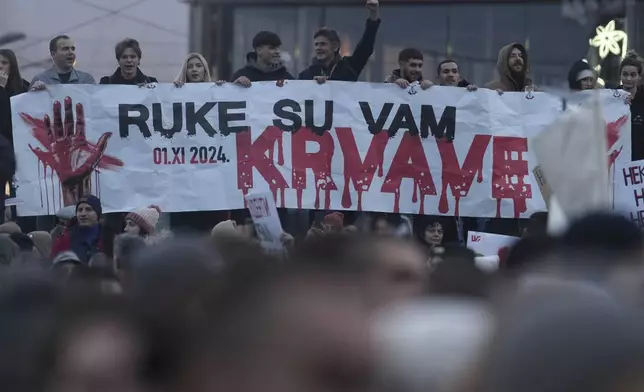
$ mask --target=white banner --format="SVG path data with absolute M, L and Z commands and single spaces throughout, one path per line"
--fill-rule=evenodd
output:
M 232 85 L 189 84 L 179 89 L 167 83 L 140 88 L 133 86 L 51 86 L 47 92 L 32 92 L 12 98 L 14 141 L 18 160 L 17 197 L 24 202 L 18 208 L 20 215 L 54 214 L 61 206 L 72 204 L 83 194 L 91 192 L 101 197 L 105 212 L 126 211 L 154 203 L 169 212 L 244 209 L 244 195 L 252 190 L 273 192 L 278 207 L 318 209 L 353 210 L 488 217 L 521 217 L 546 208 L 532 173 L 536 165 L 528 140 L 553 121 L 563 105 L 560 99 L 546 93 L 507 93 L 501 96 L 489 89 L 469 92 L 462 88 L 434 87 L 422 92 L 416 85 L 404 90 L 391 84 L 333 82 L 322 85 L 307 81 L 288 81 L 283 88 L 271 82 L 257 83 L 247 89 Z M 609 150 L 619 162 L 630 159 L 630 122 L 622 91 L 602 90 L 601 95 L 609 138 Z

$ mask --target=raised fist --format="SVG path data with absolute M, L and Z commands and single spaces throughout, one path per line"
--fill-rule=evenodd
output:
M 65 206 L 75 204 L 84 195 L 91 193 L 91 175 L 97 167 L 105 169 L 113 169 L 124 165 L 121 160 L 104 154 L 110 137 L 113 136 L 111 132 L 103 133 L 96 144 L 86 141 L 84 107 L 79 103 L 75 106 L 76 116 L 75 121 L 71 97 L 66 97 L 64 101 L 64 123 L 62 117 L 60 100 L 53 103 L 53 116 L 54 120 L 52 125 L 49 115 L 45 115 L 43 120 L 37 119 L 26 113 L 20 113 L 21 118 L 32 127 L 32 133 L 44 148 L 28 146 L 44 165 L 55 171 L 61 184 Z

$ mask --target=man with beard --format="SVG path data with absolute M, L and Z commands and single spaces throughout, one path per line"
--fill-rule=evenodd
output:
M 529 77 L 529 73 L 530 69 L 529 64 L 528 54 L 524 46 L 519 43 L 513 43 L 502 48 L 499 53 L 497 65 L 497 79 L 488 83 L 485 87 L 489 89 L 495 90 L 501 94 L 507 91 L 524 91 L 533 90 L 532 81 Z
M 74 66 L 76 58 L 76 49 L 74 41 L 67 35 L 59 35 L 51 40 L 49 45 L 50 55 L 54 63 L 53 67 L 35 76 L 31 83 L 31 90 L 44 90 L 46 85 L 57 84 L 96 84 L 92 75 L 75 69 Z
M 327 80 L 348 81 L 357 81 L 373 52 L 377 32 L 380 24 L 379 13 L 379 0 L 367 0 L 366 5 L 369 11 L 369 17 L 362 37 L 351 56 L 342 57 L 340 53 L 340 39 L 337 31 L 331 29 L 323 28 L 316 32 L 314 36 L 315 57 L 311 66 L 299 74 L 299 80 L 315 80 L 321 84 Z
M 281 56 L 280 47 L 282 43 L 280 38 L 276 33 L 267 31 L 261 31 L 252 39 L 253 51 L 247 54 L 247 65 L 234 73 L 231 79 L 235 84 L 245 87 L 250 87 L 252 82 L 257 81 L 276 81 L 281 80 L 294 79 L 292 75 L 287 71 Z
M 447 59 L 440 62 L 437 67 L 437 78 L 440 86 L 449 86 L 464 87 L 468 89 L 468 91 L 476 91 L 478 87 L 469 83 L 469 82 L 461 77 L 459 65 L 455 60 Z
M 418 82 L 423 90 L 427 89 L 433 85 L 432 81 L 427 79 L 423 79 L 422 71 L 423 63 L 423 54 L 418 49 L 412 48 L 406 48 L 399 52 L 398 59 L 399 68 L 392 71 L 392 73 L 385 81 L 385 83 L 394 83 L 405 90 L 411 83 Z

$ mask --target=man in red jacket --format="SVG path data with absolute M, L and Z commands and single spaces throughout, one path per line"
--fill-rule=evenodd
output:
M 104 253 L 110 257 L 112 253 L 113 238 L 109 231 L 101 224 L 100 219 L 102 212 L 101 201 L 95 196 L 89 195 L 80 199 L 76 206 L 76 215 L 70 222 L 69 226 L 65 230 L 55 241 L 51 251 L 51 258 L 64 251 L 70 251 L 74 252 L 82 263 L 88 263 L 92 256 L 97 253 Z

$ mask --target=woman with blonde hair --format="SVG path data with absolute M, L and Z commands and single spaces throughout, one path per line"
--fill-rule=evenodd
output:
M 186 83 L 207 83 L 212 82 L 209 66 L 205 58 L 200 53 L 191 53 L 186 57 L 181 70 L 174 82 L 175 86 L 181 87 Z

